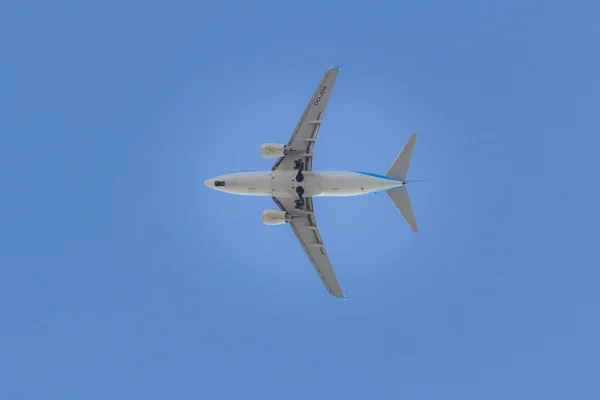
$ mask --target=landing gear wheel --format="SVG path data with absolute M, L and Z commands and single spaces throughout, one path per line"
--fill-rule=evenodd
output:
M 302 172 L 304 168 L 304 163 L 302 159 L 298 159 L 294 161 L 294 169 L 298 170 L 298 172 L 296 176 L 296 181 L 298 182 L 302 182 L 304 179 Z
M 295 200 L 295 208 L 299 210 L 303 209 L 305 202 L 303 198 L 299 198 L 301 199 Z
M 296 189 L 296 191 L 299 197 L 299 199 L 295 200 L 295 208 L 298 209 L 303 209 L 305 202 L 303 197 L 302 197 L 304 193 L 304 189 L 302 186 L 298 186 Z

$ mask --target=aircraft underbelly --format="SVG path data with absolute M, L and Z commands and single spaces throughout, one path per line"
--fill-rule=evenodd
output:
M 226 184 L 224 191 L 234 194 L 254 196 L 271 196 L 271 184 L 270 173 L 257 171 L 257 172 L 234 173 L 229 175 Z
M 284 171 L 272 173 L 271 184 L 272 195 L 276 197 L 287 198 L 298 198 L 298 189 L 300 186 L 304 197 L 310 197 L 320 194 L 320 189 L 317 184 L 317 180 L 315 176 L 312 172 L 302 172 L 302 182 L 298 181 L 297 171 Z
M 320 188 L 321 196 L 352 196 L 364 194 L 382 190 L 382 183 L 380 179 L 365 175 L 349 172 L 326 172 L 319 174 L 318 185 Z
M 297 187 L 302 187 L 304 197 L 323 196 L 352 196 L 370 193 L 387 189 L 397 186 L 396 182 L 368 175 L 352 172 L 341 171 L 327 172 L 303 172 L 303 178 L 302 182 L 298 182 L 297 171 L 283 171 L 273 173 L 271 177 L 271 191 L 273 196 L 284 198 L 298 198 Z
M 267 196 L 272 196 L 280 198 L 297 198 L 300 191 L 304 197 L 323 196 L 352 196 L 370 193 L 398 186 L 396 181 L 388 180 L 369 175 L 347 171 L 319 172 L 303 171 L 301 179 L 295 169 L 290 171 L 240 173 L 230 175 L 227 181 L 227 185 L 224 190 L 231 193 L 244 195 Z

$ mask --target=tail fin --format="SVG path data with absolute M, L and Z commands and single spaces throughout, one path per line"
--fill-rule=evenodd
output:
M 418 229 L 415 217 L 413 213 L 410 201 L 406 187 L 404 186 L 398 188 L 392 189 L 387 191 L 387 193 L 397 208 L 401 213 L 406 221 L 414 232 L 418 232 Z
M 412 156 L 413 149 L 416 141 L 416 133 L 410 137 L 397 157 L 389 169 L 386 175 L 391 178 L 402 180 L 406 183 L 406 178 Z M 418 232 L 417 224 L 412 209 L 406 186 L 402 186 L 387 191 L 387 193 L 414 232 Z
M 385 175 L 391 178 L 399 179 L 405 181 L 409 166 L 412 156 L 413 149 L 416 141 L 417 134 L 415 133 L 409 138 L 399 154 Z

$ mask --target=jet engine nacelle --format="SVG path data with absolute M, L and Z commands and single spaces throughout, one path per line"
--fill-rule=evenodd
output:
M 278 144 L 270 143 L 266 143 L 261 146 L 260 151 L 262 158 L 277 158 L 285 156 L 289 153 L 289 149 L 287 145 Z
M 264 224 L 269 225 L 280 225 L 290 221 L 293 217 L 288 213 L 283 211 L 277 210 L 265 210 L 262 214 L 262 220 Z

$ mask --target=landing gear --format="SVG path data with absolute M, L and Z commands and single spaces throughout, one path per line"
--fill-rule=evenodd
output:
M 294 160 L 294 169 L 298 171 L 295 180 L 299 183 L 303 182 L 304 178 L 302 172 L 304 168 L 304 163 L 302 158 Z M 304 189 L 301 185 L 296 188 L 296 192 L 299 198 L 295 201 L 296 209 L 301 210 L 305 207 L 305 201 L 303 197 Z
M 302 182 L 304 179 L 302 172 L 304 168 L 304 164 L 302 160 L 303 159 L 298 159 L 294 161 L 294 169 L 298 170 L 298 172 L 296 176 L 296 181 L 298 182 Z
M 304 193 L 304 189 L 302 186 L 298 186 L 296 189 L 296 193 L 298 194 L 299 198 L 300 199 L 295 200 L 295 208 L 300 210 L 304 208 L 305 202 L 304 198 L 302 197 Z

